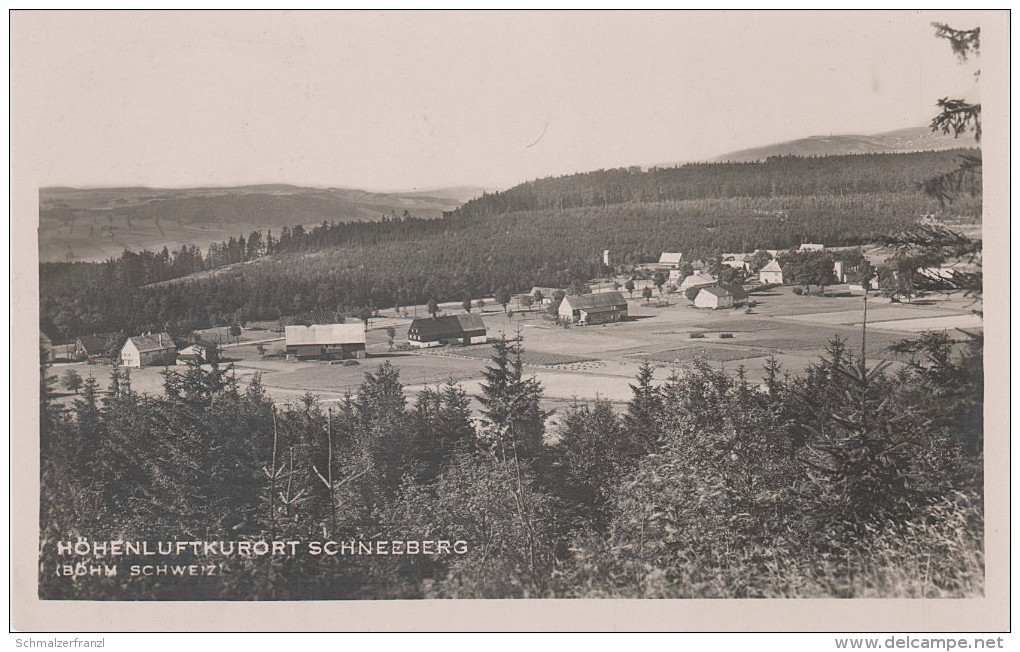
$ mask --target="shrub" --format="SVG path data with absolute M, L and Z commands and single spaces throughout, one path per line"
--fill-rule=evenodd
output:
M 794 287 L 793 289 L 793 293 L 799 296 L 804 294 L 804 290 L 802 288 L 798 287 Z
M 702 332 L 693 332 L 688 335 L 692 339 L 697 339 L 704 338 L 705 334 Z
M 727 332 L 728 333 L 721 333 L 719 337 L 721 338 L 719 339 L 731 339 L 735 336 L 731 333 Z

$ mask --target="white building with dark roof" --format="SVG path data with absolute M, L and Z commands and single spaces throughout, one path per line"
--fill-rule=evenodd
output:
M 139 367 L 157 365 L 171 365 L 176 363 L 177 348 L 172 338 L 165 332 L 160 333 L 129 337 L 120 350 L 120 365 L 127 367 Z
M 727 288 L 715 285 L 702 288 L 695 297 L 694 304 L 697 308 L 712 309 L 732 308 L 734 305 L 734 294 Z
M 354 324 L 322 324 L 306 326 L 298 325 L 285 327 L 285 349 L 287 354 L 300 358 L 341 359 L 364 357 L 366 342 L 366 330 L 363 323 Z
M 626 298 L 618 291 L 593 294 L 566 296 L 560 304 L 558 314 L 560 320 L 566 323 L 573 323 L 581 325 L 591 325 L 618 321 L 628 318 L 628 307 Z

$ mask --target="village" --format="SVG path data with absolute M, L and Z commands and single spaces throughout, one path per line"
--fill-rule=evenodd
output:
M 981 329 L 972 299 L 946 294 L 881 292 L 878 273 L 861 278 L 859 268 L 879 269 L 884 255 L 875 247 L 867 249 L 859 265 L 850 268 L 836 259 L 825 287 L 793 283 L 780 263 L 787 251 L 723 254 L 712 263 L 685 260 L 681 252 L 664 252 L 658 261 L 570 288 L 534 288 L 527 293 L 498 298 L 384 309 L 359 322 L 281 325 L 267 322 L 202 330 L 183 341 L 164 332 L 128 336 L 111 356 L 109 336 L 85 335 L 63 345 L 54 345 L 41 333 L 41 345 L 66 390 L 62 400 L 73 400 L 76 380 L 92 374 L 103 385 L 113 360 L 130 371 L 135 391 L 161 393 L 163 369 L 191 363 L 232 365 L 237 379 L 245 383 L 258 373 L 268 393 L 278 400 L 293 403 L 309 392 L 326 401 L 338 401 L 360 384 L 365 373 L 388 361 L 399 370 L 409 396 L 426 386 L 460 382 L 471 396 L 476 396 L 494 337 L 522 337 L 527 369 L 543 384 L 546 408 L 553 409 L 598 396 L 621 408 L 631 395 L 630 384 L 642 363 L 653 364 L 658 381 L 696 358 L 760 384 L 765 360 L 772 355 L 785 373 L 798 374 L 818 358 L 829 341 L 839 336 L 859 355 L 867 299 L 867 358 L 900 363 L 887 346 L 921 330 Z M 920 275 L 951 276 L 953 268 L 918 270 Z M 796 252 L 826 252 L 824 245 L 805 243 Z M 611 252 L 605 250 L 602 262 L 611 270 Z

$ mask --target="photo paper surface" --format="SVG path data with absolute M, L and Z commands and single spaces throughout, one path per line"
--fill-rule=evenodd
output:
M 1004 12 L 15 12 L 12 16 L 12 356 L 15 626 L 28 630 L 617 629 L 722 631 L 985 630 L 1008 628 L 1008 160 L 1008 14 Z

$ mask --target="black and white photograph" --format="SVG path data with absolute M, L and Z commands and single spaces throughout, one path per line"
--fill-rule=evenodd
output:
M 744 11 L 260 11 L 12 12 L 12 228 L 28 235 L 14 262 L 22 366 L 14 359 L 15 409 L 27 425 L 12 431 L 16 490 L 32 507 L 12 536 L 37 552 L 21 578 L 37 608 L 123 603 L 387 603 L 609 605 L 759 609 L 776 604 L 919 604 L 949 617 L 925 621 L 935 631 L 980 611 L 1008 630 L 1008 528 L 1008 368 L 1008 314 L 1008 203 L 1002 158 L 1008 136 L 1008 11 Z M 983 244 L 999 247 L 987 303 L 984 296 Z M 712 630 L 713 625 L 677 618 L 639 628 Z M 788 631 L 840 626 L 826 618 L 778 625 Z

